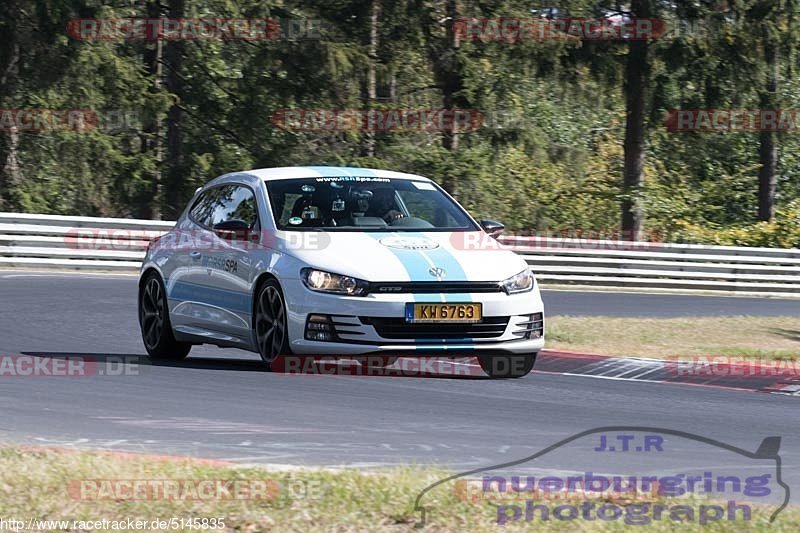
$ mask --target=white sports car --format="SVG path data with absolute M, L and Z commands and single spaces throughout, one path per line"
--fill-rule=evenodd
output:
M 356 360 L 366 355 L 390 365 L 398 356 L 477 357 L 483 370 L 493 377 L 520 377 L 529 373 L 544 342 L 543 305 L 535 278 L 522 257 L 498 245 L 493 238 L 504 226 L 492 221 L 477 222 L 451 197 L 429 178 L 390 171 L 339 167 L 285 167 L 230 173 L 217 178 L 198 190 L 173 229 L 150 243 L 140 272 L 139 317 L 145 347 L 152 358 L 183 359 L 194 345 L 205 343 L 256 351 L 267 365 L 280 356 L 341 356 Z

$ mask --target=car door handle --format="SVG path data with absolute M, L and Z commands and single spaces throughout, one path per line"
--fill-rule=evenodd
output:
M 197 251 L 193 251 L 189 253 L 190 257 L 191 257 L 194 259 L 198 259 L 201 257 L 201 253 Z

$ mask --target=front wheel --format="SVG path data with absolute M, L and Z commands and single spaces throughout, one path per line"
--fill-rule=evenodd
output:
M 179 342 L 175 339 L 170 321 L 166 293 L 163 283 L 159 275 L 153 272 L 148 275 L 141 287 L 139 297 L 139 319 L 144 345 L 150 357 L 154 359 L 167 360 L 182 360 L 188 355 L 192 347 L 190 343 Z
M 484 355 L 478 356 L 479 363 L 484 372 L 491 378 L 519 378 L 528 375 L 533 368 L 537 353 L 532 354 L 496 355 Z
M 254 326 L 259 353 L 262 359 L 266 363 L 267 367 L 280 356 L 289 354 L 288 332 L 286 310 L 281 289 L 276 280 L 270 278 L 258 289 L 255 302 Z

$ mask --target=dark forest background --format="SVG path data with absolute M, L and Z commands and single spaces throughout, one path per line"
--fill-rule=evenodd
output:
M 800 246 L 800 132 L 670 132 L 663 122 L 671 109 L 800 109 L 797 49 L 800 25 L 796 2 L 767 0 L 579 1 L 540 4 L 513 0 L 320 0 L 307 2 L 243 0 L 1 0 L 0 5 L 0 109 L 90 109 L 98 118 L 98 127 L 83 131 L 29 132 L 0 127 L 0 211 L 174 219 L 197 186 L 224 172 L 261 167 L 323 164 L 378 167 L 424 174 L 440 182 L 477 216 L 498 219 L 514 230 L 601 233 L 689 242 L 775 246 Z M 71 36 L 67 26 L 77 18 L 198 18 L 211 17 L 268 18 L 278 21 L 285 32 L 270 40 L 85 40 Z M 468 132 L 294 131 L 273 125 L 275 111 L 287 109 L 475 109 L 485 117 L 481 128 Z M 548 17 L 653 18 L 664 22 L 665 34 L 654 40 L 584 40 L 577 38 L 511 41 L 465 39 L 456 22 L 464 17 Z

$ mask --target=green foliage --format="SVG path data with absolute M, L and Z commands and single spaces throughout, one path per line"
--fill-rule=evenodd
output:
M 682 221 L 677 221 L 675 230 L 669 234 L 669 240 L 676 242 L 686 242 L 706 244 L 736 246 L 749 246 L 791 248 L 800 248 L 800 200 L 796 199 L 784 207 L 777 210 L 773 221 L 723 227 L 712 225 L 699 225 Z
M 168 54 L 162 57 L 160 78 L 146 59 L 157 51 L 154 41 L 80 41 L 66 35 L 67 22 L 78 17 L 146 17 L 149 2 L 78 0 L 62 3 L 45 0 L 14 0 L 0 10 L 0 73 L 10 65 L 13 40 L 21 43 L 17 77 L 0 87 L 0 108 L 91 109 L 101 117 L 100 128 L 83 132 L 20 133 L 17 154 L 22 174 L 12 179 L 0 173 L 0 209 L 107 216 L 176 216 L 197 186 L 224 172 L 257 167 L 322 164 L 367 166 L 421 173 L 440 181 L 455 176 L 458 199 L 478 217 L 499 219 L 515 231 L 615 231 L 620 219 L 625 109 L 622 86 L 626 42 L 565 40 L 508 42 L 463 40 L 457 50 L 446 46 L 443 3 L 429 0 L 318 0 L 313 2 L 240 0 L 184 0 L 184 17 L 267 17 L 324 23 L 322 38 L 257 41 L 199 40 L 164 44 L 163 52 L 178 49 L 177 86 L 165 83 L 172 67 Z M 660 121 L 671 108 L 757 108 L 764 80 L 763 43 L 778 43 L 785 67 L 775 105 L 800 109 L 800 84 L 792 72 L 798 32 L 788 6 L 782 10 L 763 0 L 745 0 L 725 6 L 710 1 L 654 3 L 658 14 L 674 32 L 652 44 L 645 184 L 640 192 L 648 231 L 687 242 L 767 246 L 800 245 L 800 139 L 794 134 L 779 135 L 777 215 L 771 223 L 757 223 L 758 133 L 669 133 Z M 363 131 L 288 131 L 275 127 L 272 114 L 282 109 L 437 109 L 443 107 L 443 88 L 434 71 L 431 49 L 451 55 L 460 83 L 455 99 L 484 114 L 483 128 L 459 135 L 458 150 L 448 151 L 439 132 L 377 132 L 373 157 L 365 157 Z M 532 17 L 530 2 L 460 0 L 463 17 Z M 366 101 L 372 3 L 380 3 L 376 65 L 377 101 Z M 619 3 L 577 0 L 559 3 L 570 16 L 600 16 Z M 180 109 L 177 144 L 167 147 L 169 113 Z M 6 154 L 12 139 L 0 131 L 0 156 Z M 162 16 L 181 3 L 167 0 L 159 8 Z M 125 124 L 111 123 L 119 115 L 130 118 Z

